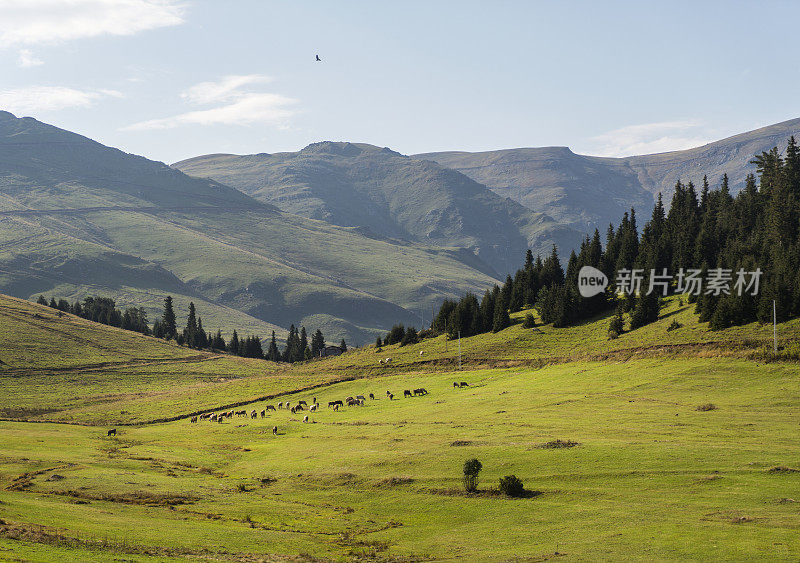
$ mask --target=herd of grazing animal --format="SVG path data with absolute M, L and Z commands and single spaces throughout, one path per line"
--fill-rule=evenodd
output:
M 287 410 L 293 414 L 303 411 L 307 408 L 309 412 L 316 412 L 320 405 L 314 396 L 310 407 L 305 400 L 300 400 L 292 407 L 289 401 L 277 403 L 277 408 L 273 405 L 266 405 L 264 409 L 258 411 L 254 409 L 250 411 L 246 410 L 232 410 L 194 415 L 189 418 L 190 423 L 196 423 L 206 420 L 221 423 L 227 418 L 240 417 L 248 418 L 252 420 L 266 417 L 269 410 L 277 413 L 278 409 Z M 364 406 L 367 401 L 365 395 L 347 396 L 344 400 L 333 400 L 328 402 L 328 408 L 338 412 L 339 408 L 345 406 Z M 403 398 L 409 398 L 428 395 L 428 391 L 424 388 L 417 388 L 412 390 L 408 389 L 403 391 Z M 468 382 L 453 382 L 453 388 L 469 387 Z M 117 429 L 110 429 L 106 435 L 116 437 Z M 386 396 L 390 401 L 394 399 L 394 394 L 387 389 Z M 272 431 L 273 435 L 278 435 L 278 426 L 273 426 Z M 310 423 L 309 416 L 305 415 L 303 419 L 303 423 Z M 373 392 L 368 394 L 370 400 L 376 400 Z
M 253 419 L 266 418 L 268 411 L 287 410 L 293 414 L 306 410 L 310 412 L 317 412 L 319 404 L 315 396 L 310 405 L 304 400 L 298 400 L 296 404 L 292 406 L 288 400 L 277 403 L 277 408 L 273 405 L 267 405 L 261 411 L 233 410 L 221 412 L 205 413 L 189 417 L 190 423 L 197 423 L 205 420 L 222 423 L 226 418 L 243 417 Z M 365 395 L 347 396 L 344 400 L 333 400 L 328 402 L 328 408 L 338 412 L 339 408 L 347 405 L 348 407 L 363 406 L 368 402 Z M 417 388 L 412 390 L 406 389 L 403 393 L 403 397 L 414 397 L 427 395 L 428 391 L 424 388 Z M 394 400 L 394 394 L 387 389 L 386 396 L 389 400 Z M 374 392 L 368 394 L 369 400 L 375 400 Z M 309 422 L 309 416 L 305 415 L 303 419 L 304 424 Z M 278 433 L 277 426 L 273 426 L 273 435 Z M 115 435 L 115 431 L 109 431 L 109 436 Z M 462 382 L 460 386 L 467 386 L 467 382 Z M 453 387 L 460 387 L 455 382 Z M 386 359 L 391 362 L 391 357 Z

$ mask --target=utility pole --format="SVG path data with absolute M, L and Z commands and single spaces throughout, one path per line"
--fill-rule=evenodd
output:
M 459 372 L 462 368 L 462 364 L 461 345 L 461 340 L 460 329 L 458 332 L 458 344 L 459 362 L 458 364 L 459 368 Z
M 777 353 L 777 332 L 776 323 L 777 325 L 776 318 L 776 300 L 773 300 L 773 326 L 774 348 L 774 352 Z

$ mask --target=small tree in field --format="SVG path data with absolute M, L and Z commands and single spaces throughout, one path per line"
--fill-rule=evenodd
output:
M 478 475 L 482 468 L 482 463 L 473 457 L 465 462 L 463 468 L 463 478 L 465 490 L 468 492 L 472 492 L 477 491 Z
M 518 497 L 523 495 L 524 491 L 524 487 L 522 481 L 514 475 L 506 476 L 500 479 L 499 486 L 500 491 L 506 495 L 512 497 Z

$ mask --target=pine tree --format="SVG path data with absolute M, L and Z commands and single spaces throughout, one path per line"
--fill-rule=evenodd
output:
M 339 346 L 343 353 L 347 351 L 348 350 L 347 345 L 344 338 L 343 338 L 340 343 L 340 346 Z
M 198 339 L 198 329 L 195 306 L 193 302 L 190 302 L 189 307 L 189 311 L 186 326 L 183 331 L 184 342 L 191 347 L 197 347 Z
M 496 333 L 508 327 L 511 323 L 509 314 L 504 304 L 502 292 L 498 294 L 494 307 L 494 315 L 492 327 L 492 332 Z
M 46 299 L 43 295 L 39 295 L 37 302 L 40 305 L 48 306 L 48 303 Z
M 232 336 L 228 344 L 228 350 L 230 354 L 239 355 L 239 348 L 240 344 L 238 335 L 236 330 L 234 329 Z
M 317 329 L 312 337 L 311 344 L 311 352 L 313 357 L 319 357 L 321 352 L 325 346 L 325 342 L 323 334 L 320 329 Z
M 278 350 L 276 339 L 275 331 L 273 329 L 271 339 L 266 356 L 268 360 L 276 362 L 280 360 L 280 354 Z
M 177 332 L 176 319 L 173 307 L 173 300 L 171 296 L 166 296 L 164 303 L 164 309 L 161 322 L 164 338 L 169 339 L 175 337 Z

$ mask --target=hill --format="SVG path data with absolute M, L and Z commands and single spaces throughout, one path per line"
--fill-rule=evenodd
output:
M 343 228 L 289 214 L 217 182 L 192 178 L 161 163 L 125 153 L 30 118 L 19 119 L 3 111 L 0 120 L 0 291 L 30 299 L 41 293 L 72 300 L 96 294 L 114 297 L 121 306 L 144 305 L 154 320 L 165 294 L 173 294 L 178 310 L 184 314 L 190 300 L 194 301 L 207 329 L 253 333 L 266 337 L 275 329 L 281 338 L 291 323 L 322 329 L 331 342 L 346 337 L 352 345 L 369 341 L 394 322 L 415 323 L 443 298 L 490 287 L 495 281 L 476 260 L 455 249 L 366 237 L 355 228 Z
M 589 560 L 796 560 L 800 554 L 796 504 L 800 487 L 800 450 L 794 438 L 800 401 L 795 362 L 761 360 L 770 328 L 753 325 L 711 333 L 678 298 L 671 299 L 656 323 L 605 342 L 606 317 L 567 329 L 510 327 L 498 333 L 463 339 L 464 365 L 457 371 L 455 341 L 445 353 L 441 338 L 402 348 L 364 349 L 333 359 L 284 368 L 267 362 L 200 354 L 154 339 L 105 327 L 11 298 L 0 298 L 0 336 L 7 345 L 0 352 L 1 404 L 39 422 L 0 421 L 0 546 L 4 558 L 30 560 L 182 560 L 202 558 L 236 561 L 309 559 L 454 560 L 497 561 L 526 557 Z M 158 416 L 220 411 L 244 401 L 255 401 L 234 410 L 265 411 L 264 416 L 224 418 L 223 422 L 158 421 Z M 473 456 L 483 463 L 476 493 L 465 493 L 461 481 L 462 464 Z M 266 411 L 267 405 L 318 398 L 323 407 L 315 412 Z M 527 490 L 519 499 L 498 492 L 498 480 L 516 474 Z M 327 401 L 372 393 L 364 406 L 325 409 Z M 104 427 L 47 423 L 47 419 L 98 424 L 122 422 L 111 437 Z M 796 341 L 798 322 L 780 324 L 781 343 Z M 403 390 L 421 388 L 428 394 L 404 397 Z M 665 325 L 676 318 L 684 327 L 668 332 Z M 394 357 L 390 366 L 377 366 L 377 357 Z
M 0 380 L 3 390 L 0 405 L 0 419 L 44 420 L 98 424 L 138 423 L 171 417 L 228 403 L 240 402 L 299 389 L 336 379 L 321 373 L 310 376 L 290 373 L 285 365 L 221 354 L 197 351 L 155 338 L 89 321 L 73 315 L 0 294 L 0 338 L 4 343 L 0 356 Z
M 494 193 L 465 175 L 432 162 L 415 160 L 388 149 L 365 144 L 341 142 L 323 142 L 310 145 L 296 153 L 237 155 L 205 155 L 175 163 L 174 167 L 192 176 L 214 179 L 288 212 L 338 225 L 357 227 L 372 236 L 414 241 L 425 244 L 465 249 L 487 265 L 493 275 L 502 277 L 518 268 L 520 258 L 529 247 L 545 255 L 554 243 L 565 249 L 578 244 L 582 234 L 559 226 L 550 218 Z
M 732 194 L 743 189 L 746 175 L 756 169 L 749 163 L 755 155 L 775 147 L 784 147 L 790 135 L 800 136 L 800 119 L 794 119 L 737 135 L 693 149 L 656 154 L 621 158 L 594 157 L 576 154 L 566 147 L 522 148 L 474 153 L 453 151 L 412 155 L 416 159 L 433 161 L 458 171 L 485 185 L 497 193 L 556 219 L 561 224 L 587 231 L 599 228 L 602 234 L 609 223 L 617 223 L 624 212 L 633 207 L 648 214 L 656 195 L 663 192 L 665 202 L 670 201 L 675 183 L 679 180 L 700 185 L 705 174 L 713 186 L 718 185 L 724 173 L 728 173 Z

